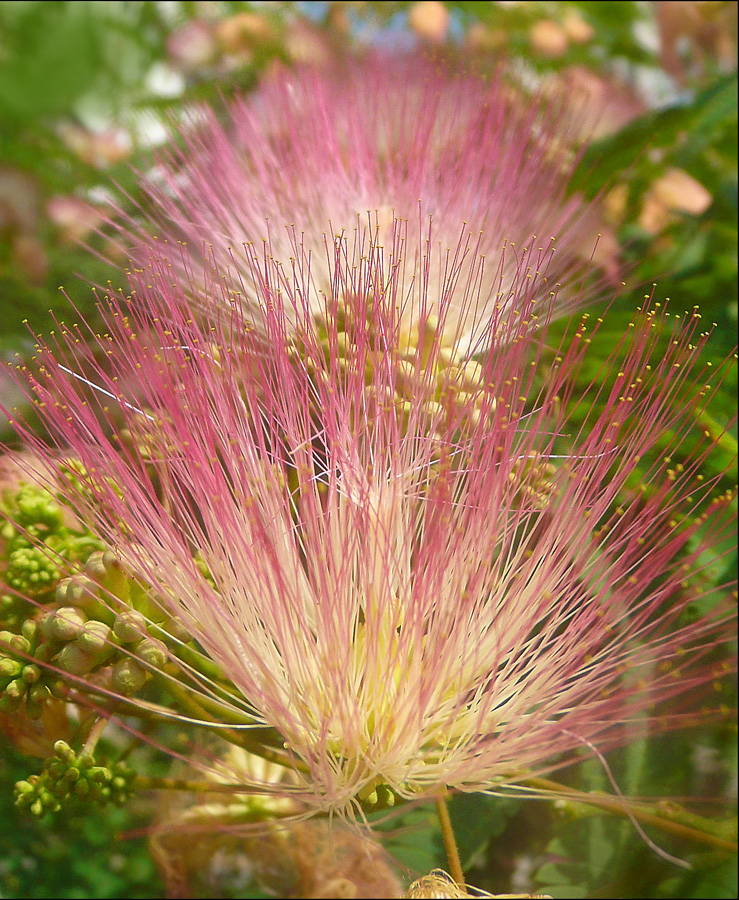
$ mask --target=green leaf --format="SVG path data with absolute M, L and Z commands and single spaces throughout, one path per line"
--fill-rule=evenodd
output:
M 668 148 L 674 152 L 673 164 L 688 167 L 693 160 L 716 142 L 718 136 L 736 129 L 737 115 L 737 75 L 734 73 L 723 78 L 696 96 L 694 100 L 647 113 L 630 123 L 618 133 L 592 144 L 584 154 L 572 183 L 573 189 L 583 191 L 590 199 L 626 173 L 648 180 L 653 173 L 664 170 L 664 159 L 651 163 L 645 151 L 657 148 Z
M 520 807 L 520 801 L 514 799 L 490 797 L 482 794 L 459 794 L 454 796 L 449 805 L 450 817 L 462 864 L 465 871 L 486 850 L 491 840 L 500 837 L 506 830 L 510 819 Z

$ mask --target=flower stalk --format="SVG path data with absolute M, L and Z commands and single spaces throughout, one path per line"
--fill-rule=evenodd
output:
M 441 831 L 449 865 L 450 873 L 455 882 L 460 889 L 465 889 L 465 880 L 457 845 L 445 796 L 439 796 L 435 802 L 441 827 Z

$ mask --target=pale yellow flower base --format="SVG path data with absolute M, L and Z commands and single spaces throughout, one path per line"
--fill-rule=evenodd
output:
M 418 879 L 410 885 L 404 897 L 413 900 L 442 900 L 442 898 L 496 898 L 496 900 L 514 900 L 514 898 L 530 898 L 530 900 L 553 900 L 549 895 L 516 893 L 512 894 L 493 894 L 468 886 L 462 887 L 457 884 L 448 873 L 441 869 L 434 869 L 429 874 Z

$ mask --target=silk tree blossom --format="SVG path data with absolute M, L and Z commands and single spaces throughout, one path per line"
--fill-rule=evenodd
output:
M 455 315 L 451 273 L 438 292 L 408 298 L 400 264 L 388 280 L 382 244 L 355 251 L 343 240 L 326 262 L 333 291 L 321 294 L 305 261 L 297 259 L 288 277 L 279 262 L 247 249 L 249 293 L 259 299 L 259 329 L 244 326 L 243 310 L 224 307 L 206 327 L 186 314 L 186 289 L 173 287 L 167 263 L 136 286 L 133 302 L 115 294 L 102 303 L 107 332 L 94 337 L 106 360 L 102 366 L 76 326 L 59 325 L 53 343 L 39 343 L 36 367 L 21 376 L 60 452 L 76 454 L 85 474 L 68 482 L 69 498 L 109 548 L 196 640 L 208 665 L 190 665 L 185 675 L 190 693 L 221 707 L 224 724 L 267 729 L 269 754 L 291 771 L 279 787 L 317 809 L 350 812 L 359 804 L 436 795 L 447 787 L 466 791 L 495 790 L 629 741 L 636 728 L 662 730 L 691 721 L 662 703 L 695 697 L 734 665 L 716 648 L 729 637 L 734 608 L 704 574 L 702 548 L 730 535 L 729 497 L 714 499 L 699 470 L 717 438 L 706 436 L 681 466 L 669 462 L 708 395 L 698 314 L 670 322 L 657 306 L 643 309 L 598 378 L 595 405 L 582 428 L 568 420 L 573 385 L 590 341 L 584 319 L 543 372 L 547 319 L 539 319 L 541 341 L 531 336 L 539 296 L 536 279 L 522 278 L 514 318 L 504 303 L 491 317 L 474 321 L 490 349 L 470 370 L 444 362 L 445 317 Z M 411 354 L 402 307 L 413 301 L 421 312 Z M 662 326 L 675 330 L 668 349 L 649 365 Z M 479 280 L 466 288 L 465 309 L 478 310 Z M 21 424 L 20 433 L 46 457 L 54 455 Z M 700 596 L 704 616 L 690 616 L 691 604 Z
M 556 105 L 526 101 L 500 76 L 453 75 L 417 57 L 402 63 L 381 59 L 348 63 L 338 71 L 282 73 L 263 84 L 256 93 L 229 106 L 225 119 L 206 106 L 194 110 L 192 127 L 183 129 L 181 145 L 164 154 L 144 184 L 150 202 L 145 205 L 155 237 L 154 244 L 138 222 L 122 226 L 124 249 L 145 269 L 151 257 L 167 256 L 179 279 L 193 282 L 191 301 L 210 307 L 214 299 L 194 285 L 204 274 L 197 258 L 244 274 L 249 269 L 249 246 L 264 252 L 289 271 L 292 258 L 310 259 L 316 301 L 332 287 L 327 251 L 338 236 L 345 236 L 349 247 L 372 240 L 382 250 L 387 270 L 401 264 L 401 290 L 408 290 L 419 267 L 412 254 L 422 254 L 431 221 L 438 244 L 460 254 L 466 244 L 491 260 L 477 297 L 484 310 L 490 310 L 503 299 L 513 305 L 512 281 L 528 266 L 532 273 L 547 259 L 548 281 L 538 281 L 543 305 L 560 281 L 569 287 L 559 292 L 555 313 L 564 315 L 585 300 L 594 287 L 583 286 L 598 244 L 595 210 L 580 196 L 567 196 L 567 187 L 577 160 L 571 132 Z M 448 334 L 464 351 L 478 340 L 462 307 L 463 288 L 454 288 L 446 318 Z M 257 326 L 259 296 L 247 285 L 237 298 Z M 431 285 L 449 284 L 441 254 L 427 276 Z M 619 274 L 611 247 L 600 258 L 610 277 Z M 403 229 L 406 246 L 401 253 L 392 239 Z M 189 265 L 184 264 L 180 242 L 188 247 Z M 405 314 L 412 320 L 419 310 L 409 305 Z M 473 318 L 480 328 L 484 315 Z

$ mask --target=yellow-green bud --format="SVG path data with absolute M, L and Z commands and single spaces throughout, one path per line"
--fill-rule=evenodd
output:
M 0 631 L 0 651 L 2 651 L 2 645 L 7 644 L 14 650 L 22 654 L 30 652 L 31 645 L 28 639 L 21 634 L 17 634 L 7 631 Z
M 54 745 L 54 751 L 57 758 L 63 762 L 70 763 L 74 761 L 76 756 L 75 752 L 65 740 L 57 740 Z
M 90 620 L 86 624 L 76 639 L 76 644 L 81 647 L 84 651 L 91 653 L 96 653 L 106 648 L 109 644 L 111 633 L 110 627 L 104 623 L 96 620 Z
M 41 670 L 36 664 L 29 664 L 24 666 L 21 674 L 23 679 L 26 683 L 33 684 L 39 681 L 41 677 Z
M 32 619 L 26 619 L 23 623 L 21 630 L 22 637 L 29 642 L 29 651 L 30 649 L 30 643 L 34 642 L 38 637 L 39 627 L 37 622 Z M 28 653 L 28 650 L 24 651 Z
M 66 579 L 66 587 L 64 595 L 64 602 L 72 606 L 83 608 L 87 608 L 94 604 L 97 599 L 96 592 L 98 588 L 97 584 L 91 579 L 83 575 L 79 575 L 74 578 Z M 59 600 L 59 593 L 57 596 Z
M 162 629 L 176 641 L 179 641 L 183 643 L 188 643 L 192 638 L 190 634 L 181 622 L 176 618 L 170 618 L 163 624 Z
M 162 642 L 152 638 L 146 638 L 139 643 L 135 649 L 137 657 L 150 666 L 158 669 L 163 667 L 167 660 L 167 654 L 165 645 Z
M 104 578 L 107 573 L 107 568 L 104 561 L 105 551 L 94 551 L 88 558 L 85 565 L 85 569 L 91 577 L 99 579 Z
M 20 675 L 23 669 L 23 663 L 15 659 L 4 657 L 0 659 L 0 678 L 15 678 Z
M 51 620 L 48 628 L 48 632 L 51 637 L 61 641 L 66 641 L 74 639 L 80 633 L 86 622 L 87 618 L 83 612 L 74 607 L 63 607 L 51 614 Z
M 12 699 L 20 699 L 25 695 L 28 685 L 22 678 L 16 678 L 7 685 L 5 689 L 5 694 Z
M 56 659 L 57 665 L 64 671 L 72 675 L 81 676 L 86 674 L 95 666 L 95 655 L 84 650 L 75 643 L 70 643 L 62 648 Z
M 110 549 L 103 552 L 102 562 L 107 572 L 114 569 L 120 568 L 120 562 L 115 554 Z
M 448 370 L 450 383 L 455 383 L 460 389 L 474 394 L 484 384 L 484 372 L 482 366 L 474 360 L 469 360 L 459 366 L 450 366 Z
M 112 673 L 112 683 L 115 690 L 126 695 L 132 694 L 139 690 L 145 683 L 147 679 L 147 673 L 136 660 L 128 657 L 120 660 L 114 665 Z
M 89 793 L 90 789 L 90 783 L 84 779 L 77 782 L 74 787 L 75 794 L 80 797 L 85 797 Z
M 411 397 L 418 391 L 419 385 L 422 381 L 423 377 L 423 372 L 418 374 L 416 367 L 413 363 L 400 360 L 397 364 L 395 374 L 396 378 L 395 383 L 395 388 L 398 394 L 405 397 Z
M 71 578 L 65 578 L 60 580 L 55 590 L 55 599 L 57 603 L 67 603 L 67 589 L 72 580 Z
M 64 780 L 69 783 L 70 782 L 73 784 L 80 780 L 81 773 L 79 769 L 73 768 L 69 768 L 66 773 Z
M 49 690 L 54 697 L 58 699 L 63 699 L 67 697 L 70 691 L 70 685 L 61 679 L 57 679 L 49 685 Z
M 38 646 L 34 654 L 35 659 L 39 662 L 49 662 L 56 652 L 57 646 L 53 643 L 48 643 L 44 642 Z M 44 625 L 44 621 L 42 621 L 42 629 Z
M 146 620 L 142 614 L 137 611 L 129 608 L 117 616 L 113 626 L 113 630 L 118 639 L 124 643 L 132 643 L 141 639 L 146 633 Z
M 45 685 L 37 684 L 32 684 L 28 691 L 28 700 L 33 703 L 37 704 L 41 704 L 49 698 L 50 694 L 49 688 Z

